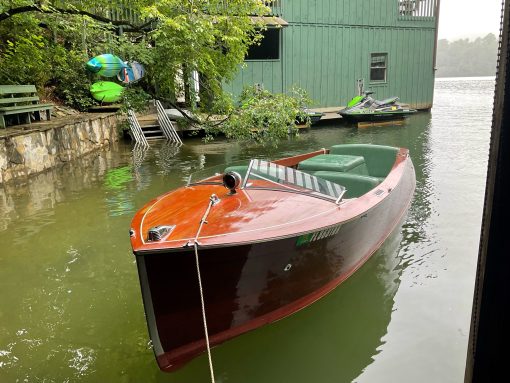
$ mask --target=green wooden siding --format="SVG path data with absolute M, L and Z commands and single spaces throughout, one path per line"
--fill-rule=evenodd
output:
M 281 0 L 282 16 L 290 25 L 282 30 L 282 52 L 280 60 L 266 61 L 249 61 L 232 83 L 226 85 L 226 89 L 236 95 L 247 85 L 262 84 L 268 90 L 278 92 L 296 85 L 307 90 L 317 106 L 343 106 L 356 92 L 356 79 L 365 78 L 365 88 L 375 91 L 375 97 L 382 98 L 398 95 L 402 101 L 422 109 L 431 108 L 434 78 L 433 55 L 435 36 L 435 18 L 399 15 L 399 0 L 367 0 L 360 2 L 332 0 L 294 0 L 290 1 Z M 387 82 L 383 84 L 369 84 L 371 53 L 387 53 Z M 432 7 L 434 3 L 427 3 Z

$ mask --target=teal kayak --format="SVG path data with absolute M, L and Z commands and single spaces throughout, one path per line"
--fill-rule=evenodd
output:
M 86 67 L 90 72 L 99 74 L 105 77 L 115 77 L 119 73 L 122 68 L 126 67 L 126 64 L 117 56 L 110 54 L 103 54 L 95 57 L 91 59 L 86 63 Z

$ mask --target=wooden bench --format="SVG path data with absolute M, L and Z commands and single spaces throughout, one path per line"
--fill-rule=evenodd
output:
M 17 124 L 31 123 L 31 115 L 33 115 L 37 121 L 41 121 L 41 111 L 46 111 L 47 120 L 50 120 L 53 104 L 49 103 L 43 104 L 39 102 L 39 98 L 37 94 L 36 87 L 33 85 L 0 85 L 0 128 L 6 128 L 5 115 L 15 115 L 16 117 Z

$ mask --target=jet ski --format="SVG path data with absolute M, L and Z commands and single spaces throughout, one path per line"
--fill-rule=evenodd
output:
M 347 107 L 341 110 L 337 113 L 347 120 L 352 121 L 377 121 L 401 119 L 417 112 L 417 110 L 406 107 L 399 103 L 398 104 L 399 97 L 392 97 L 382 100 L 377 100 L 371 97 L 372 91 L 365 91 L 360 95 L 355 97 L 348 103 Z

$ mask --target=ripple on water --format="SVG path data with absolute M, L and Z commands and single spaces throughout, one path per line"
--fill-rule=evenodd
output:
M 414 200 L 395 246 L 389 241 L 370 261 L 330 295 L 291 317 L 247 334 L 213 349 L 216 375 L 224 382 L 326 382 L 330 381 L 385 382 L 458 381 L 462 379 L 465 356 L 483 196 L 492 107 L 493 79 L 461 80 L 439 80 L 436 85 L 434 108 L 431 113 L 420 113 L 401 125 L 359 130 L 351 126 L 322 126 L 282 142 L 278 148 L 242 145 L 222 140 L 204 144 L 200 139 L 190 139 L 180 148 L 156 144 L 143 151 L 134 150 L 129 144 L 120 143 L 116 149 L 33 177 L 26 184 L 0 188 L 0 292 L 0 381 L 92 382 L 135 381 L 167 381 L 196 382 L 208 380 L 207 360 L 202 356 L 175 374 L 165 375 L 159 372 L 150 349 L 136 269 L 130 250 L 128 231 L 133 212 L 155 197 L 184 183 L 190 173 L 222 163 L 258 156 L 277 158 L 342 143 L 370 143 L 409 147 L 416 171 L 417 187 Z

